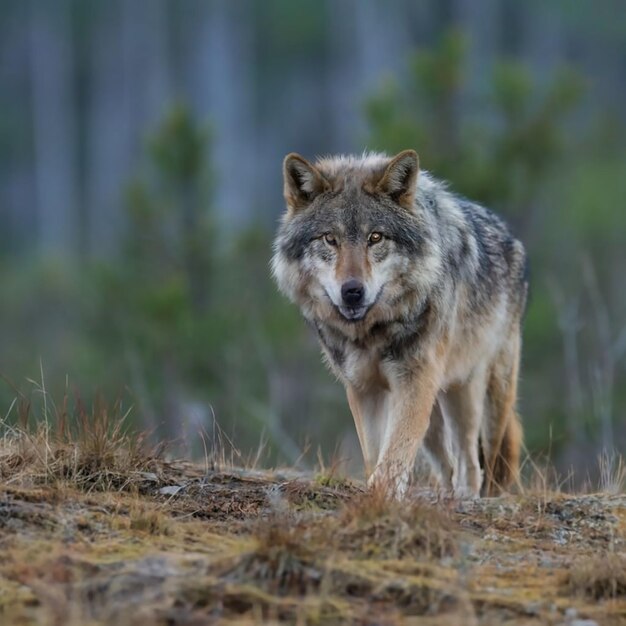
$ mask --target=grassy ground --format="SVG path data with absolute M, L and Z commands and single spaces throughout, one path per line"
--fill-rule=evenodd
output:
M 474 501 L 455 501 L 416 488 L 407 502 L 398 504 L 364 491 L 362 485 L 326 475 L 303 476 L 287 471 L 264 472 L 166 461 L 104 418 L 94 421 L 84 415 L 72 429 L 62 420 L 52 427 L 5 429 L 0 444 L 0 624 L 96 625 L 176 625 L 273 623 L 315 624 L 491 624 L 532 625 L 537 624 L 604 625 L 626 624 L 626 494 L 617 492 L 568 496 L 545 489 L 520 495 Z

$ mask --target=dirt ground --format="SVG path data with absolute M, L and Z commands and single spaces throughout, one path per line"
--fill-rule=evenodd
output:
M 461 502 L 416 489 L 406 503 L 398 504 L 364 492 L 361 485 L 329 476 L 300 476 L 290 472 L 211 470 L 189 464 L 158 461 L 126 474 L 98 470 L 97 479 L 42 475 L 16 471 L 23 458 L 0 454 L 4 471 L 0 473 L 0 623 L 15 625 L 171 625 L 282 623 L 315 624 L 535 625 L 612 626 L 626 623 L 626 494 L 574 496 L 549 492 Z

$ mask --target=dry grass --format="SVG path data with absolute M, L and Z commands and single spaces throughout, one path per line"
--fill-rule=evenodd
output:
M 619 554 L 608 552 L 603 554 L 576 560 L 572 565 L 564 578 L 563 588 L 567 594 L 587 597 L 593 600 L 600 600 L 626 598 L 626 553 Z
M 129 523 L 128 527 L 132 530 L 142 531 L 154 535 L 167 535 L 172 534 L 174 523 L 170 516 L 159 507 L 140 503 L 131 508 L 129 516 Z
M 254 525 L 253 534 L 255 541 L 255 548 L 244 555 L 227 576 L 248 583 L 254 583 L 269 592 L 282 595 L 291 594 L 304 595 L 318 590 L 322 578 L 324 557 L 329 552 L 323 543 L 323 535 L 319 525 L 296 521 L 288 516 L 275 516 Z
M 407 502 L 397 502 L 340 476 L 333 465 L 314 476 L 288 480 L 278 473 L 228 467 L 228 455 L 212 446 L 205 465 L 169 461 L 142 436 L 125 427 L 127 414 L 119 403 L 109 406 L 100 401 L 89 409 L 64 397 L 59 409 L 48 399 L 38 422 L 32 405 L 23 397 L 13 405 L 12 424 L 1 423 L 0 464 L 0 624 L 146 624 L 184 626 L 209 623 L 386 624 L 423 623 L 438 626 L 453 624 L 509 624 L 515 626 L 565 622 L 565 610 L 574 606 L 580 615 L 610 626 L 626 621 L 626 496 L 622 495 L 624 467 L 618 457 L 602 461 L 602 486 L 609 493 L 577 496 L 563 494 L 560 478 L 535 465 L 533 485 L 526 485 L 521 495 L 460 502 L 427 491 L 415 492 Z
M 81 489 L 101 491 L 129 489 L 146 478 L 142 474 L 153 473 L 159 469 L 164 445 L 149 446 L 147 434 L 133 432 L 127 425 L 129 410 L 124 411 L 120 401 L 110 406 L 100 397 L 89 409 L 77 398 L 72 402 L 66 393 L 59 408 L 47 398 L 42 407 L 43 419 L 35 417 L 32 400 L 21 395 L 11 407 L 18 413 L 16 423 L 10 426 L 6 417 L 0 424 L 3 432 L 0 441 L 0 480 L 9 483 L 28 479 L 34 484 L 49 484 L 61 481 Z
M 615 452 L 609 452 L 605 451 L 598 457 L 598 462 L 600 477 L 599 491 L 604 493 L 613 494 L 625 493 L 626 489 L 626 464 L 623 457 Z
M 458 555 L 457 535 L 459 530 L 444 509 L 420 502 L 401 503 L 389 499 L 379 491 L 370 491 L 355 498 L 344 507 L 338 518 L 337 538 L 343 550 L 348 550 L 359 558 L 370 558 L 393 559 L 414 558 L 438 559 Z

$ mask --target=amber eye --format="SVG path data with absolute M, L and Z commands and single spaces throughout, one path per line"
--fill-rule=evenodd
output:
M 337 241 L 335 237 L 331 234 L 327 232 L 324 236 L 324 239 L 327 244 L 331 246 L 335 246 L 337 245 Z
M 382 234 L 378 232 L 372 232 L 369 236 L 367 241 L 371 244 L 375 244 L 381 242 L 383 238 Z

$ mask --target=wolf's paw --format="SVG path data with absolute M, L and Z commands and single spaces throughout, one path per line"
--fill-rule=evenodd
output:
M 463 500 L 476 500 L 480 499 L 480 490 L 476 490 L 468 486 L 458 486 L 453 489 L 453 494 L 456 499 Z
M 369 490 L 381 492 L 391 499 L 401 500 L 406 496 L 409 484 L 408 476 L 400 475 L 402 476 L 395 475 L 384 469 L 377 467 L 368 479 L 367 484 Z

